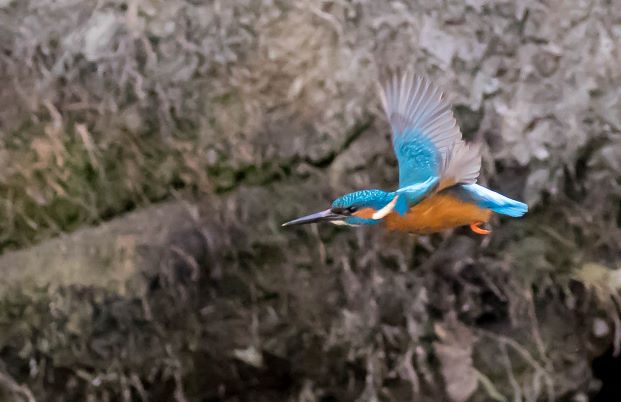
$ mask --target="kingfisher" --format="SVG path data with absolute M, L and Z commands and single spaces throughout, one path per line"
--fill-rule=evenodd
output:
M 399 187 L 394 191 L 367 189 L 348 193 L 334 200 L 328 209 L 287 222 L 282 225 L 287 226 L 327 221 L 334 224 L 355 226 L 380 224 L 391 231 L 399 231 L 417 234 L 428 234 L 462 226 L 469 226 L 474 233 L 487 236 L 491 231 L 484 227 L 494 213 L 521 218 L 528 210 L 528 206 L 477 184 L 481 165 L 481 145 L 464 141 L 451 108 L 442 91 L 427 79 L 414 73 L 411 69 L 386 69 L 381 73 L 377 82 L 380 98 L 391 128 L 392 145 L 398 162 L 399 176 Z

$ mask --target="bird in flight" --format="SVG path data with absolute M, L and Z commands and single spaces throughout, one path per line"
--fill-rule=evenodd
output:
M 473 232 L 484 235 L 491 231 L 480 226 L 489 221 L 493 212 L 518 218 L 529 210 L 526 204 L 511 199 L 476 183 L 481 168 L 481 154 L 479 145 L 464 142 L 449 104 L 439 88 L 426 79 L 407 70 L 388 70 L 379 76 L 378 84 L 381 101 L 391 126 L 393 147 L 399 165 L 399 188 L 395 191 L 368 189 L 350 193 L 335 199 L 329 209 L 287 222 L 282 225 L 287 226 L 326 221 L 338 224 L 357 226 L 383 224 L 388 230 L 424 234 L 433 233 L 456 227 L 469 225 Z

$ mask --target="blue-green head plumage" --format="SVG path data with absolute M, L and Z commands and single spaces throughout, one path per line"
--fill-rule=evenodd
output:
M 394 198 L 395 194 L 394 192 L 390 192 L 374 189 L 367 189 L 346 194 L 334 200 L 331 206 L 333 208 L 346 208 L 350 207 L 367 208 L 371 208 L 378 210 L 382 208 Z
M 379 220 L 360 217 L 355 215 L 357 212 L 366 208 L 371 208 L 375 210 L 380 210 L 394 198 L 394 193 L 373 189 L 362 190 L 346 194 L 334 200 L 331 206 L 331 211 L 344 215 L 343 222 L 350 225 L 378 224 Z
M 407 200 L 403 197 L 396 198 L 398 193 L 372 189 L 367 190 L 362 190 L 346 194 L 334 200 L 330 208 L 324 211 L 302 217 L 286 223 L 285 226 L 323 221 L 330 221 L 336 224 L 359 225 L 373 225 L 379 223 L 383 217 L 373 216 L 375 211 L 388 210 L 387 213 L 393 210 L 399 213 L 404 214 L 407 210 Z

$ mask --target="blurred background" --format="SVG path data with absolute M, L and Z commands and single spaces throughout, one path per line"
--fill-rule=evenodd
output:
M 621 270 L 621 8 L 617 1 L 528 1 L 220 0 L 0 0 L 0 347 L 0 401 L 363 401 L 621 401 Z M 378 64 L 411 65 L 445 89 L 466 139 L 484 143 L 482 183 L 531 205 L 525 219 L 495 219 L 492 236 L 480 237 L 464 229 L 419 238 L 366 228 L 346 229 L 325 225 L 280 229 L 282 221 L 326 207 L 334 197 L 359 188 L 395 188 L 398 170 L 374 85 Z

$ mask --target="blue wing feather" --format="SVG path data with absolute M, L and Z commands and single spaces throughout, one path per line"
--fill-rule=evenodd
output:
M 408 72 L 395 71 L 387 73 L 380 81 L 380 98 L 391 125 L 392 131 L 393 146 L 399 165 L 399 187 L 404 188 L 433 179 L 439 180 L 451 150 L 461 141 L 461 134 L 451 111 L 450 105 L 444 100 L 440 90 L 425 79 Z M 420 199 L 417 191 L 409 199 Z M 427 190 L 434 189 L 435 185 L 427 188 Z
M 395 193 L 406 200 L 409 207 L 410 206 L 416 204 L 437 187 L 440 179 L 436 176 L 430 176 L 427 180 L 418 182 L 398 189 Z M 406 212 L 408 208 L 403 209 L 399 202 L 397 206 L 397 211 L 402 214 Z
M 438 151 L 434 144 L 417 130 L 407 129 L 405 132 L 394 135 L 393 146 L 399 165 L 399 181 L 400 187 L 407 186 L 416 183 L 425 181 L 431 177 L 438 177 L 438 172 L 440 168 L 440 162 L 438 156 Z

